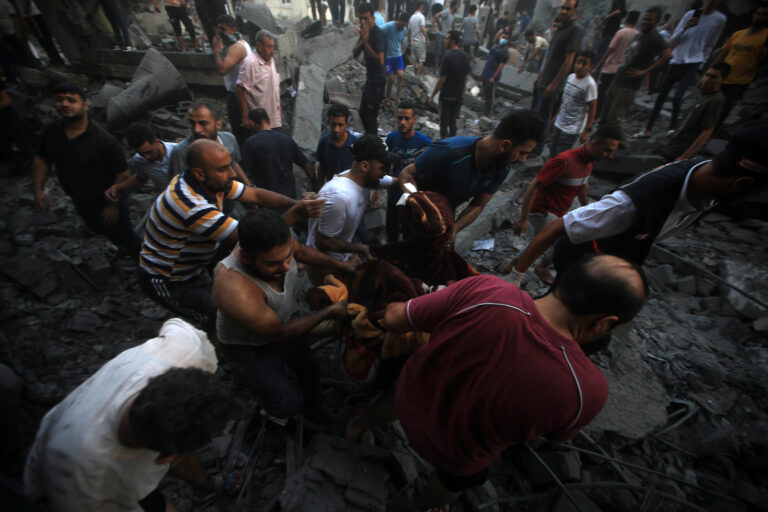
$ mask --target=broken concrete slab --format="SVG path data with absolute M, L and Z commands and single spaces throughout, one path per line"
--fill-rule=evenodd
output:
M 109 84 L 105 84 L 96 95 L 92 96 L 89 100 L 90 106 L 98 108 L 106 108 L 109 100 L 110 99 L 121 94 L 124 90 L 124 88 Z
M 764 303 L 768 303 L 768 271 L 761 265 L 725 259 L 722 264 L 722 277 L 732 285 L 759 299 Z M 725 297 L 725 301 L 741 315 L 753 320 L 758 319 L 766 315 L 766 310 L 761 306 L 752 300 L 732 289 L 723 287 L 723 293 Z
M 325 70 L 315 64 L 303 65 L 299 68 L 299 76 L 292 124 L 293 130 L 292 135 L 297 144 L 305 151 L 314 151 L 320 138 L 323 107 L 323 95 L 325 83 Z
M 265 3 L 248 0 L 243 3 L 237 13 L 237 15 L 242 17 L 245 21 L 250 21 L 255 24 L 261 29 L 265 29 L 275 35 L 283 33 L 269 8 Z

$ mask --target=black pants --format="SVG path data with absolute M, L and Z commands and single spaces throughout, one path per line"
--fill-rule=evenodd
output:
M 196 276 L 185 281 L 172 281 L 166 278 L 150 274 L 140 268 L 138 274 L 139 284 L 145 294 L 173 312 L 189 320 L 204 330 L 209 331 L 215 328 L 217 309 L 212 297 L 212 281 L 208 273 L 204 271 Z
M 608 73 L 601 73 L 599 77 L 598 84 L 598 101 L 597 114 L 598 118 L 602 118 L 602 110 L 604 106 L 605 102 L 605 96 L 610 84 L 615 76 L 615 73 L 612 74 Z
M 365 83 L 361 100 L 359 111 L 360 118 L 366 133 L 374 135 L 378 135 L 378 112 L 385 93 L 386 80 L 373 82 L 367 80 Z
M 123 14 L 116 0 L 101 0 L 100 3 L 105 14 L 112 27 L 116 44 L 122 47 L 130 46 L 131 44 L 130 34 Z
M 101 215 L 103 210 L 107 203 L 103 200 L 86 201 L 82 200 L 74 200 L 74 206 L 89 229 L 108 238 L 113 243 L 128 253 L 132 259 L 137 260 L 141 243 L 132 226 L 129 213 L 128 199 L 124 198 L 118 202 L 118 219 L 112 224 L 104 224 Z
M 651 130 L 662 109 L 668 95 L 672 88 L 677 84 L 677 88 L 673 97 L 673 108 L 670 122 L 669 129 L 675 129 L 680 112 L 683 98 L 688 87 L 694 83 L 697 70 L 698 70 L 700 63 L 693 63 L 689 64 L 670 64 L 665 73 L 660 86 L 656 100 L 649 119 L 646 125 L 646 130 Z
M 241 149 L 244 142 L 250 135 L 249 129 L 241 127 L 241 118 L 242 116 L 241 107 L 235 92 L 227 92 L 227 112 L 231 127 L 231 132 L 234 134 Z
M 721 90 L 726 99 L 726 103 L 718 125 L 722 124 L 728 116 L 733 107 L 737 105 L 749 87 L 749 84 L 721 84 Z
M 440 100 L 440 137 L 443 138 L 452 137 L 456 135 L 456 130 L 457 118 L 459 114 L 462 103 L 462 100 Z
M 189 36 L 193 39 L 195 38 L 195 29 L 186 7 L 187 6 L 166 6 L 166 11 L 175 34 L 178 38 L 182 35 L 181 26 L 183 22 Z
M 345 10 L 346 0 L 328 0 L 332 21 L 338 24 L 343 24 L 345 20 Z
M 483 87 L 484 105 L 484 116 L 492 116 L 493 105 L 495 101 L 495 90 L 496 84 L 489 81 L 490 80 L 483 79 L 482 83 Z
M 223 0 L 195 0 L 195 6 L 197 13 L 210 44 L 215 34 L 215 26 L 219 16 L 226 14 L 225 4 Z
M 35 35 L 45 50 L 52 64 L 63 64 L 63 60 L 60 55 L 56 47 L 53 39 L 42 15 L 33 15 L 26 18 L 27 21 L 32 28 Z

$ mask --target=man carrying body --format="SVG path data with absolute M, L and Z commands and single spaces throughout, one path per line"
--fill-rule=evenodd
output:
M 398 104 L 400 100 L 402 85 L 404 64 L 402 54 L 402 45 L 407 31 L 408 15 L 402 12 L 398 17 L 397 21 L 393 21 L 386 23 L 381 27 L 385 37 L 386 45 L 386 63 L 388 71 L 387 83 L 385 95 L 387 103 L 390 98 L 392 84 L 396 76 L 397 82 L 396 96 L 395 100 Z
M 358 17 L 360 21 L 360 37 L 353 49 L 353 58 L 357 59 L 363 52 L 366 69 L 366 78 L 362 93 L 360 106 L 358 110 L 365 132 L 374 135 L 378 135 L 378 111 L 384 96 L 387 79 L 385 60 L 386 43 L 384 34 L 380 28 L 374 24 L 374 7 L 369 3 L 362 3 L 358 9 Z
M 605 125 L 597 130 L 587 145 L 558 154 L 550 159 L 530 182 L 523 197 L 520 215 L 512 230 L 519 235 L 527 231 L 529 220 L 534 230 L 534 236 L 548 223 L 563 216 L 571 206 L 573 200 L 577 195 L 581 206 L 589 204 L 589 181 L 594 162 L 609 157 L 618 147 L 621 137 L 621 131 L 617 126 Z M 554 281 L 549 269 L 552 258 L 552 250 L 547 250 L 534 270 L 540 279 L 549 285 Z M 504 273 L 509 273 L 519 258 L 515 258 L 504 267 Z
M 328 111 L 328 119 L 329 131 L 319 139 L 317 149 L 318 167 L 317 171 L 318 179 L 318 187 L 331 179 L 334 175 L 350 168 L 352 164 L 352 156 L 350 149 L 353 143 L 357 140 L 357 136 L 349 131 L 350 125 L 349 119 L 351 114 L 347 107 L 339 104 L 332 104 Z
M 294 199 L 296 198 L 296 182 L 293 170 L 293 163 L 303 168 L 309 180 L 311 190 L 316 190 L 316 178 L 313 164 L 309 161 L 293 139 L 287 135 L 270 130 L 270 120 L 266 111 L 260 107 L 249 112 L 249 117 L 254 126 L 255 134 L 248 138 L 243 146 L 243 170 L 257 187 L 263 188 Z
M 368 244 L 351 242 L 363 219 L 369 188 L 389 188 L 397 183 L 397 178 L 386 175 L 390 160 L 386 146 L 376 137 L 366 134 L 356 141 L 351 149 L 354 160 L 349 171 L 337 175 L 320 189 L 318 197 L 327 200 L 319 218 L 310 220 L 308 226 L 307 245 L 317 249 L 340 261 L 349 261 L 351 252 L 364 255 L 371 260 Z
M 408 21 L 407 37 L 411 53 L 410 55 L 413 62 L 414 72 L 416 77 L 420 76 L 426 57 L 427 34 L 425 24 L 425 18 L 423 14 L 425 4 L 423 1 L 418 3 L 415 11 Z
M 665 165 L 629 180 L 599 201 L 569 212 L 561 218 L 548 223 L 534 238 L 506 279 L 515 283 L 521 282 L 528 267 L 548 248 L 557 242 L 553 259 L 556 270 L 561 271 L 586 253 L 599 252 L 617 255 L 638 264 L 642 264 L 655 241 L 673 236 L 692 224 L 719 202 L 733 202 L 768 191 L 768 159 L 763 148 L 768 136 L 768 124 L 763 123 L 737 133 L 728 144 L 727 148 L 712 160 L 697 158 Z
M 61 119 L 46 126 L 41 134 L 39 147 L 34 157 L 32 169 L 33 189 L 37 206 L 43 211 L 47 211 L 50 206 L 44 187 L 51 166 L 55 167 L 57 178 L 64 192 L 70 196 L 77 211 L 89 229 L 105 236 L 134 259 L 138 258 L 140 241 L 134 231 L 130 219 L 128 202 L 122 193 L 111 194 L 114 185 L 130 178 L 121 145 L 114 137 L 88 118 L 89 105 L 82 90 L 72 84 L 63 84 L 55 90 L 55 105 Z
M 279 98 L 280 92 L 280 77 L 274 61 L 275 44 L 274 37 L 269 31 L 261 29 L 256 35 L 255 52 L 252 53 L 242 62 L 236 84 L 236 92 L 241 110 L 241 127 L 252 128 L 251 124 L 248 118 L 248 113 L 251 109 L 261 107 L 267 111 L 273 129 L 282 127 L 282 111 Z
M 402 191 L 407 192 L 405 184 L 410 183 L 419 189 L 433 191 L 443 194 L 455 209 L 465 201 L 470 200 L 469 205 L 459 214 L 454 226 L 454 235 L 474 221 L 483 210 L 492 196 L 504 182 L 509 173 L 510 165 L 515 162 L 523 162 L 543 135 L 544 121 L 536 113 L 526 110 L 513 111 L 503 118 L 491 134 L 484 137 L 453 137 L 434 143 L 413 162 L 403 169 L 399 175 Z
M 226 15 L 219 17 L 216 27 L 217 34 L 211 43 L 216 66 L 218 73 L 224 77 L 225 88 L 227 92 L 227 112 L 232 131 L 237 138 L 238 144 L 242 145 L 248 135 L 248 131 L 241 126 L 242 118 L 241 106 L 236 91 L 236 84 L 243 61 L 253 53 L 249 44 L 245 41 L 237 30 L 236 20 L 231 16 Z
M 471 71 L 470 60 L 466 53 L 459 49 L 460 32 L 452 30 L 447 33 L 445 40 L 445 45 L 448 52 L 443 59 L 439 78 L 430 97 L 430 102 L 434 100 L 435 95 L 440 91 L 440 138 L 452 137 L 456 135 L 456 121 L 461 108 L 467 78 Z
M 337 303 L 305 316 L 295 317 L 299 310 L 296 294 L 300 285 L 297 279 L 297 261 L 341 271 L 355 271 L 354 264 L 339 261 L 296 241 L 284 219 L 274 212 L 262 208 L 249 213 L 238 225 L 239 246 L 216 266 L 213 290 L 214 299 L 218 308 L 217 333 L 222 352 L 232 366 L 236 377 L 254 391 L 268 413 L 275 418 L 284 420 L 302 411 L 312 420 L 324 420 L 318 367 L 308 342 L 308 333 L 324 320 L 342 320 L 346 318 L 346 303 Z M 286 373 L 286 365 L 295 370 L 295 380 Z
M 25 494 L 52 512 L 111 510 L 138 510 L 155 511 L 176 510 L 156 488 L 167 472 L 188 481 L 207 494 L 215 489 L 215 482 L 205 474 L 195 452 L 223 428 L 236 406 L 231 394 L 213 374 L 218 366 L 215 350 L 205 334 L 180 319 L 172 319 L 165 322 L 156 338 L 123 352 L 107 363 L 45 416 L 29 455 L 24 476 Z
M 595 255 L 578 262 L 556 282 L 548 294 L 535 300 L 520 289 L 490 275 L 465 278 L 441 290 L 414 299 L 388 305 L 383 322 L 388 332 L 403 333 L 410 331 L 430 332 L 430 340 L 409 357 L 392 392 L 385 396 L 369 413 L 350 419 L 345 436 L 351 440 L 387 420 L 399 419 L 411 447 L 436 468 L 415 503 L 403 504 L 397 510 L 425 510 L 446 505 L 458 498 L 464 489 L 485 482 L 489 465 L 507 449 L 543 437 L 555 441 L 567 441 L 589 424 L 607 402 L 609 387 L 604 375 L 585 354 L 590 344 L 636 316 L 648 297 L 647 282 L 639 268 L 615 256 Z
M 238 222 L 221 211 L 224 198 L 258 205 L 262 207 L 285 210 L 284 216 L 291 225 L 302 216 L 318 215 L 323 201 L 304 200 L 300 202 L 270 191 L 245 185 L 235 179 L 232 157 L 225 147 L 210 140 L 202 139 L 192 143 L 187 153 L 188 169 L 173 178 L 163 193 L 156 200 L 146 225 L 140 259 L 139 282 L 146 295 L 179 314 L 191 318 L 202 326 L 211 327 L 215 319 L 216 309 L 211 296 L 211 279 L 206 269 L 213 262 L 221 243 L 233 244 L 238 240 L 237 226 Z
M 429 137 L 415 130 L 415 124 L 417 117 L 415 105 L 409 102 L 403 102 L 398 105 L 397 116 L 397 131 L 393 131 L 388 134 L 385 141 L 389 152 L 397 156 L 399 160 L 393 165 L 390 171 L 390 176 L 397 177 L 402 169 L 412 162 L 418 151 L 430 145 L 431 141 Z M 396 188 L 389 188 L 388 193 L 388 200 L 386 216 L 386 229 L 388 244 L 398 241 L 400 230 L 400 224 L 396 204 L 402 193 Z

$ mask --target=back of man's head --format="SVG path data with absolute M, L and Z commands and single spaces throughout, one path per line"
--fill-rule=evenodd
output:
M 625 20 L 626 24 L 633 26 L 636 25 L 640 15 L 640 11 L 632 10 L 634 11 L 629 11 L 627 15 Z
M 583 317 L 593 315 L 618 316 L 617 326 L 632 319 L 641 309 L 648 297 L 648 284 L 642 269 L 637 265 L 615 256 L 604 254 L 590 254 L 567 267 L 563 272 L 558 274 L 551 291 L 574 317 Z
M 507 139 L 511 140 L 517 144 L 521 144 L 528 140 L 535 140 L 540 143 L 544 135 L 545 123 L 542 117 L 537 113 L 531 110 L 518 109 L 510 112 L 501 120 L 494 130 L 493 135 L 495 138 L 503 140 Z
M 221 15 L 217 18 L 217 24 L 224 24 L 230 27 L 237 28 L 237 24 L 236 20 L 233 16 L 225 14 Z
M 600 141 L 604 141 L 610 139 L 617 140 L 621 141 L 623 134 L 622 130 L 619 125 L 607 123 L 609 124 L 600 125 L 600 126 L 590 138 L 590 140 Z
M 448 33 L 448 37 L 451 41 L 451 42 L 456 44 L 457 45 L 458 45 L 461 39 L 461 35 L 460 31 L 456 30 L 450 30 Z
M 285 220 L 275 211 L 264 208 L 259 208 L 248 213 L 238 224 L 238 237 L 241 249 L 250 256 L 265 252 L 289 242 L 291 237 L 290 230 Z
M 129 147 L 133 149 L 137 148 L 147 142 L 154 144 L 156 140 L 156 136 L 150 125 L 144 122 L 135 122 L 127 127 L 125 138 Z
M 765 145 L 768 138 L 768 123 L 762 121 L 761 123 L 744 129 L 736 133 L 731 139 L 724 150 L 714 157 L 713 164 L 717 175 L 723 177 L 730 177 L 749 176 L 754 178 L 757 185 L 764 186 L 768 185 L 768 155 L 765 150 Z
M 270 121 L 269 115 L 265 109 L 260 107 L 249 109 L 248 116 L 249 120 L 253 122 L 256 127 L 259 127 L 265 122 L 269 123 Z
M 200 448 L 221 430 L 230 417 L 237 410 L 237 405 L 231 397 L 231 391 L 227 389 L 214 374 L 195 368 L 173 368 L 151 379 L 139 393 L 131 406 L 128 417 L 131 435 L 141 447 L 167 455 L 186 453 Z

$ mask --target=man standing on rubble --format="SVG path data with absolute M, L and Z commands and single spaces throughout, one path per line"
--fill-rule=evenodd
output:
M 571 438 L 592 421 L 606 403 L 609 389 L 606 378 L 585 353 L 593 342 L 635 317 L 648 297 L 647 281 L 639 267 L 613 255 L 592 255 L 577 262 L 553 286 L 548 294 L 534 301 L 527 293 L 497 277 L 485 275 L 466 278 L 441 290 L 404 302 L 392 303 L 386 309 L 383 324 L 388 332 L 396 334 L 412 331 L 430 332 L 430 340 L 409 357 L 394 387 L 366 414 L 353 417 L 347 425 L 346 438 L 355 441 L 367 430 L 398 418 L 413 449 L 435 467 L 420 495 L 411 503 L 389 504 L 393 510 L 425 510 L 450 504 L 468 487 L 482 484 L 487 478 L 489 465 L 507 449 L 542 437 L 561 442 Z
M 215 320 L 216 310 L 211 294 L 211 279 L 206 268 L 215 261 L 220 244 L 233 244 L 238 240 L 237 221 L 222 212 L 222 203 L 225 198 L 269 208 L 287 211 L 282 215 L 290 225 L 303 217 L 320 215 L 323 200 L 304 199 L 297 201 L 264 189 L 247 186 L 236 180 L 232 157 L 225 147 L 205 138 L 192 142 L 187 153 L 188 167 L 182 174 L 175 176 L 153 205 L 146 227 L 140 256 L 139 283 L 146 294 L 176 313 L 191 319 L 203 327 L 212 328 Z
M 385 63 L 386 40 L 383 32 L 374 22 L 374 9 L 371 3 L 362 3 L 358 9 L 358 17 L 360 21 L 360 37 L 353 49 L 353 58 L 357 59 L 363 52 L 366 69 L 366 78 L 362 93 L 359 113 L 365 132 L 375 136 L 378 135 L 378 112 L 384 96 L 387 78 L 387 70 Z
M 425 1 L 418 1 L 415 11 L 411 16 L 408 23 L 407 36 L 408 43 L 410 50 L 410 57 L 413 63 L 413 69 L 416 77 L 420 76 L 426 58 L 428 37 L 425 25 L 425 18 L 423 12 L 425 8 Z
M 248 118 L 248 112 L 254 108 L 264 108 L 272 121 L 272 129 L 282 127 L 282 111 L 280 103 L 280 77 L 274 61 L 275 45 L 274 37 L 269 31 L 261 29 L 256 36 L 255 51 L 242 62 L 236 84 L 236 92 L 241 111 L 241 126 L 248 128 L 253 128 Z
M 467 79 L 471 71 L 470 59 L 466 53 L 459 49 L 460 33 L 456 30 L 451 30 L 446 33 L 444 43 L 448 52 L 443 58 L 438 80 L 431 94 L 430 101 L 433 101 L 438 92 L 440 93 L 440 138 L 452 137 L 456 136 L 456 125 L 463 99 Z
M 70 196 L 78 213 L 89 229 L 105 236 L 134 259 L 138 258 L 140 242 L 131 224 L 128 201 L 121 192 L 114 193 L 113 186 L 130 178 L 122 147 L 116 139 L 88 117 L 89 106 L 83 90 L 72 84 L 62 84 L 55 89 L 55 105 L 61 119 L 48 124 L 42 131 L 38 148 L 33 160 L 32 171 L 33 189 L 37 206 L 44 212 L 51 206 L 44 189 L 51 165 L 55 168 L 59 183 L 66 194 Z
M 236 20 L 232 16 L 224 15 L 219 18 L 216 25 L 217 35 L 213 38 L 212 46 L 217 72 L 224 77 L 225 88 L 227 92 L 227 112 L 232 131 L 237 138 L 238 144 L 242 145 L 248 135 L 248 130 L 241 126 L 242 116 L 240 104 L 236 92 L 236 84 L 243 61 L 253 53 L 249 44 L 245 41 L 237 30 Z
M 544 120 L 535 112 L 528 110 L 514 110 L 503 118 L 491 134 L 484 137 L 453 137 L 436 142 L 401 171 L 399 176 L 401 189 L 408 193 L 407 183 L 419 189 L 441 193 L 449 200 L 454 209 L 469 199 L 469 205 L 459 214 L 454 226 L 454 235 L 469 225 L 479 216 L 494 194 L 506 180 L 512 163 L 524 161 L 542 137 L 545 125 Z

